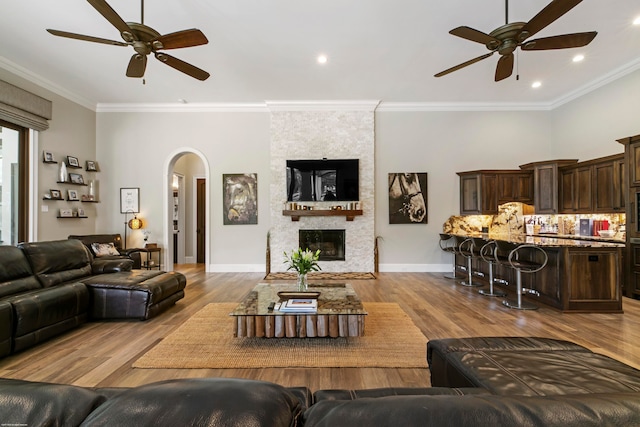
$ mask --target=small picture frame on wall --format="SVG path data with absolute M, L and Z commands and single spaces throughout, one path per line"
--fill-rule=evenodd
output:
M 80 174 L 73 173 L 69 173 L 69 178 L 71 183 L 83 185 L 84 183 L 83 176 Z
M 139 213 L 139 188 L 120 188 L 120 205 L 121 213 Z
M 75 190 L 68 190 L 67 199 L 70 201 L 78 201 L 79 199 L 78 192 Z
M 98 170 L 97 168 L 97 164 L 96 162 L 91 160 L 87 160 L 86 163 L 86 171 L 89 171 L 94 172 Z
M 50 189 L 50 198 L 53 200 L 62 200 L 62 198 L 60 190 L 54 189 Z
M 67 165 L 70 167 L 76 168 L 80 168 L 78 158 L 71 156 L 67 156 Z
M 43 162 L 46 163 L 56 163 L 53 153 L 49 151 L 43 151 Z
M 59 216 L 65 218 L 69 217 L 73 217 L 73 213 L 72 209 L 68 209 L 64 208 L 66 209 L 60 209 L 59 214 Z
M 86 217 L 86 216 L 85 212 L 83 208 L 78 208 L 77 211 L 77 215 L 78 217 L 82 217 L 82 218 Z

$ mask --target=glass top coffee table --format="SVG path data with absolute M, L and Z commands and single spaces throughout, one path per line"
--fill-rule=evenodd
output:
M 362 302 L 350 284 L 338 283 L 310 284 L 308 290 L 312 292 L 319 292 L 317 311 L 312 313 L 281 312 L 276 309 L 270 309 L 270 305 L 282 301 L 277 292 L 296 292 L 297 288 L 295 283 L 259 283 L 230 314 L 235 317 L 234 336 L 242 337 L 288 338 L 301 337 L 339 337 L 360 336 L 364 335 L 364 327 L 366 312 L 363 307 Z

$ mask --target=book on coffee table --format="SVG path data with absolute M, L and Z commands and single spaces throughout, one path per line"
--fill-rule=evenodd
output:
M 280 306 L 279 311 L 284 312 L 313 312 L 317 311 L 317 299 L 305 299 L 293 298 L 282 302 Z

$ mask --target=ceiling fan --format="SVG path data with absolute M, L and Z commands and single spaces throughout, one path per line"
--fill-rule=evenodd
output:
M 124 42 L 111 40 L 51 29 L 46 30 L 56 36 L 118 46 L 132 46 L 136 52 L 130 59 L 126 72 L 127 77 L 140 78 L 144 76 L 147 62 L 147 57 L 151 52 L 161 62 L 196 79 L 203 81 L 210 77 L 209 73 L 193 65 L 160 51 L 162 50 L 182 48 L 203 45 L 209 42 L 203 33 L 197 29 L 190 29 L 162 35 L 150 27 L 144 25 L 144 0 L 141 0 L 141 23 L 125 22 L 111 7 L 105 0 L 86 0 L 119 31 Z
M 496 68 L 495 77 L 496 82 L 509 77 L 513 73 L 514 57 L 513 52 L 519 47 L 524 51 L 561 49 L 581 47 L 590 43 L 598 35 L 595 31 L 560 35 L 536 39 L 527 41 L 527 39 L 545 28 L 566 13 L 579 4 L 583 0 L 553 0 L 528 22 L 508 22 L 508 0 L 505 1 L 506 24 L 497 28 L 488 34 L 466 26 L 457 27 L 448 33 L 475 42 L 484 44 L 491 52 L 462 63 L 436 74 L 435 77 L 441 77 L 487 58 L 497 52 L 501 55 Z

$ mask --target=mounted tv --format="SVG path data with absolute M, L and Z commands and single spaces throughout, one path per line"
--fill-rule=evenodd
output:
M 303 202 L 308 201 L 359 201 L 359 159 L 322 159 L 320 160 L 287 160 L 286 164 L 287 180 L 287 201 Z

